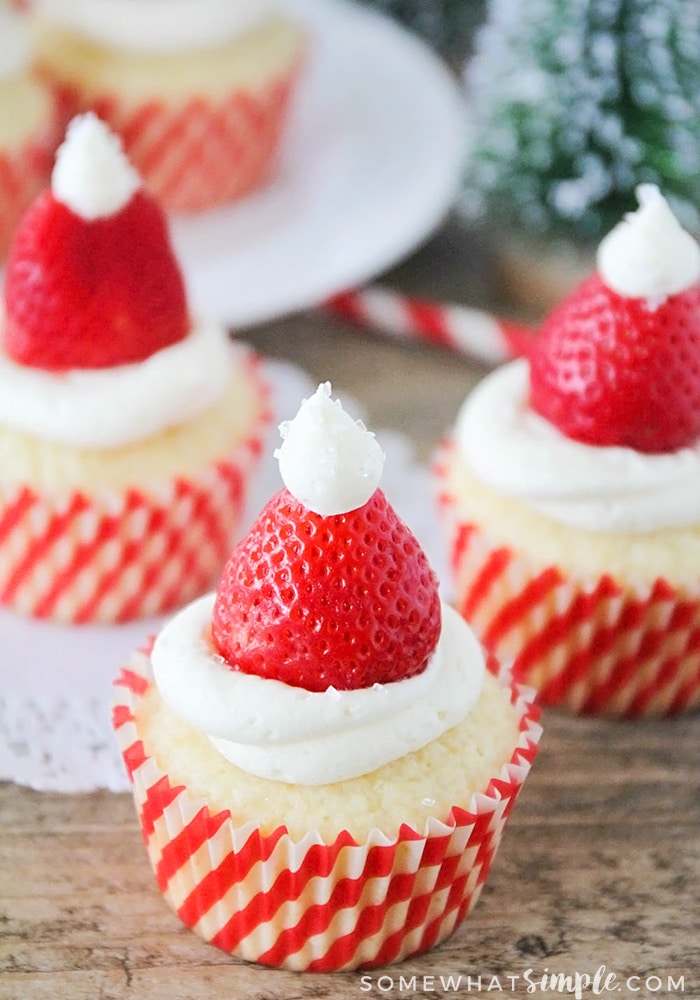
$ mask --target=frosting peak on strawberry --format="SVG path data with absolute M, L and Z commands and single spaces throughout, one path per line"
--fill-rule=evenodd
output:
M 279 425 L 283 443 L 276 452 L 283 481 L 290 492 L 307 507 L 316 513 L 324 515 L 345 513 L 366 503 L 379 484 L 383 469 L 384 455 L 374 435 L 345 411 L 339 401 L 331 400 L 331 385 L 327 382 L 320 385 L 314 395 L 303 402 L 296 417 Z
M 141 178 L 124 153 L 119 138 L 94 114 L 88 113 L 72 120 L 68 127 L 65 140 L 58 149 L 51 181 L 52 195 L 86 221 L 109 217 L 126 206 L 141 185 Z
M 660 193 L 649 185 L 639 188 L 641 208 L 617 227 L 602 243 L 599 261 L 602 270 L 583 282 L 547 316 L 530 352 L 530 406 L 566 436 L 585 444 L 627 447 L 643 453 L 669 452 L 693 445 L 700 435 L 700 248 L 690 235 L 681 229 Z
M 172 249 L 166 219 L 158 203 L 142 188 L 138 177 L 123 156 L 117 139 L 92 115 L 73 121 L 58 157 L 53 182 L 57 190 L 48 189 L 31 205 L 17 228 L 8 256 L 4 289 L 6 318 L 2 335 L 4 352 L 17 363 L 54 372 L 79 369 L 100 369 L 137 363 L 185 338 L 190 325 L 183 279 Z
M 312 691 L 358 689 L 410 677 L 424 670 L 440 636 L 441 610 L 436 578 L 419 543 L 377 487 L 365 502 L 339 513 L 319 514 L 285 488 L 269 501 L 245 537 L 235 548 L 222 574 L 212 619 L 212 642 L 233 670 L 279 680 Z M 311 406 L 302 407 L 301 422 L 287 429 L 285 465 L 291 465 L 296 436 L 306 436 L 309 442 L 323 440 L 325 453 L 333 456 L 329 475 L 323 474 L 323 498 L 344 492 L 333 488 L 330 480 L 346 478 L 340 457 L 349 427 L 330 409 L 330 387 L 322 386 Z M 330 435 L 324 435 L 323 426 L 332 414 Z M 373 473 L 377 472 L 377 454 L 371 446 Z M 352 448 L 353 460 L 364 448 Z M 374 440 L 362 427 L 363 439 Z M 336 446 L 329 444 L 334 428 Z
M 629 214 L 601 241 L 597 256 L 598 271 L 607 286 L 622 296 L 661 299 L 685 290 L 700 280 L 700 247 L 693 237 L 682 228 L 664 197 L 654 184 L 638 185 L 636 192 L 640 208 Z

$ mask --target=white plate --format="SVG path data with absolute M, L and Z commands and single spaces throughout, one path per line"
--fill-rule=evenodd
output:
M 263 191 L 230 208 L 173 219 L 173 239 L 185 273 L 193 310 L 240 328 L 318 304 L 337 291 L 360 284 L 401 260 L 433 232 L 450 208 L 459 189 L 463 159 L 466 117 L 458 84 L 442 61 L 418 38 L 375 11 L 338 0 L 287 0 L 288 5 L 309 27 L 309 59 L 275 181 Z

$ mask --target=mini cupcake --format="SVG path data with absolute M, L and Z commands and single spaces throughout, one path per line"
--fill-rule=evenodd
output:
M 32 75 L 30 47 L 25 15 L 7 4 L 0 2 L 0 260 L 5 258 L 11 237 L 22 214 L 31 201 L 46 185 L 50 176 L 55 150 L 60 140 L 60 127 L 57 120 L 57 112 L 51 90 Z
M 543 702 L 577 712 L 621 717 L 670 715 L 697 709 L 700 700 L 700 247 L 678 224 L 657 187 L 641 185 L 638 191 L 640 207 L 608 234 L 598 249 L 597 271 L 547 316 L 527 359 L 512 362 L 489 374 L 468 397 L 436 460 L 436 474 L 452 560 L 456 604 L 491 650 L 514 663 L 514 676 L 538 688 Z
M 249 483 L 268 425 L 267 394 L 255 356 L 218 325 L 193 319 L 188 312 L 182 276 L 171 247 L 163 214 L 122 152 L 116 137 L 93 115 L 74 119 L 56 159 L 51 186 L 29 208 L 18 228 L 8 257 L 0 340 L 0 603 L 31 616 L 74 623 L 123 621 L 170 610 L 212 587 L 228 554 Z
M 303 58 L 304 34 L 299 25 L 267 0 L 35 0 L 33 20 L 37 65 L 71 114 L 92 109 L 121 136 L 125 151 L 154 195 L 168 212 L 191 212 L 235 201 L 264 185 L 273 176 Z
M 530 691 L 512 685 L 510 675 L 488 657 L 461 616 L 440 602 L 436 579 L 419 544 L 378 487 L 384 458 L 374 437 L 332 401 L 325 383 L 281 429 L 284 440 L 278 455 L 285 488 L 275 495 L 231 554 L 217 590 L 178 613 L 146 648 L 132 655 L 115 684 L 114 723 L 158 885 L 183 922 L 207 941 L 246 960 L 294 970 L 323 971 L 376 966 L 422 952 L 449 936 L 476 902 L 512 807 L 535 755 L 540 732 Z

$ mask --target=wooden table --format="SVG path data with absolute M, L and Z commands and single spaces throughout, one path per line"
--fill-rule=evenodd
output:
M 73 796 L 35 792 L 10 784 L 0 786 L 0 1000 L 293 1000 L 298 997 L 349 1000 L 360 997 L 575 995 L 576 980 L 561 981 L 558 976 L 592 976 L 584 997 L 614 992 L 618 997 L 700 997 L 700 718 L 648 723 L 619 723 L 570 717 L 547 710 L 540 753 L 509 824 L 489 880 L 475 911 L 447 943 L 425 956 L 371 974 L 301 975 L 249 966 L 226 956 L 184 929 L 159 896 L 147 861 L 130 796 L 102 793 Z M 357 331 L 337 319 L 316 313 L 270 324 L 245 334 L 264 354 L 293 360 L 318 380 L 331 379 L 336 393 L 352 392 L 367 408 L 370 426 L 391 426 L 411 437 L 420 458 L 426 459 L 466 393 L 484 372 L 477 365 L 435 348 L 397 343 Z M 449 225 L 414 258 L 389 276 L 393 283 L 425 294 L 450 295 L 478 305 L 494 294 L 480 249 Z

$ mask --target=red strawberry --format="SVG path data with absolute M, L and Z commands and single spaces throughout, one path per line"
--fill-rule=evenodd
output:
M 671 451 L 692 444 L 700 435 L 700 285 L 695 285 L 664 300 L 657 305 L 641 298 L 627 298 L 608 288 L 597 274 L 585 281 L 548 316 L 530 352 L 530 401 L 533 408 L 569 437 L 589 444 L 626 446 L 647 453 Z
M 417 541 L 378 488 L 365 505 L 345 514 L 322 516 L 312 512 L 284 488 L 266 505 L 248 535 L 237 546 L 224 569 L 213 612 L 212 635 L 216 647 L 232 668 L 320 692 L 331 686 L 345 690 L 385 683 L 415 675 L 423 670 L 440 634 L 441 616 L 436 577 Z
M 86 222 L 46 190 L 28 210 L 15 235 L 7 262 L 5 286 L 6 316 L 3 347 L 15 361 L 43 369 L 100 368 L 141 361 L 158 350 L 182 339 L 190 327 L 181 272 L 173 254 L 163 213 L 151 196 L 139 189 L 118 213 Z

